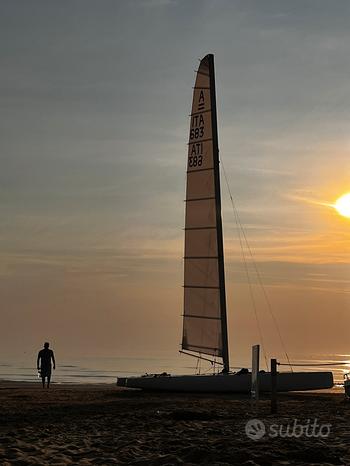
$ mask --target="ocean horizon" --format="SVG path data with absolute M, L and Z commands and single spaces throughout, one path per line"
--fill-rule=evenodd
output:
M 213 369 L 212 365 L 204 361 L 200 361 L 201 367 L 197 366 L 197 359 L 176 354 L 172 357 L 121 356 L 117 357 L 83 357 L 76 359 L 57 361 L 57 368 L 52 373 L 52 383 L 88 384 L 105 383 L 115 383 L 118 377 L 167 372 L 171 374 L 178 374 L 211 373 Z M 300 354 L 290 358 L 292 364 L 305 364 L 305 366 L 294 366 L 293 371 L 317 371 L 321 370 L 333 372 L 335 383 L 342 383 L 345 373 L 350 372 L 350 355 L 340 354 L 329 355 L 311 354 Z M 35 365 L 35 359 L 25 357 L 10 361 L 0 360 L 0 380 L 34 382 L 40 380 Z M 235 368 L 244 367 L 250 368 L 250 362 L 242 359 L 242 365 Z M 290 366 L 280 366 L 280 371 L 290 371 Z M 261 369 L 266 369 L 265 364 L 261 361 Z M 219 372 L 221 366 L 217 365 L 214 370 Z M 336 365 L 341 362 L 347 362 L 343 365 Z

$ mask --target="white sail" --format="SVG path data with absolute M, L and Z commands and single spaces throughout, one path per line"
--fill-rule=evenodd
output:
M 188 350 L 216 356 L 223 357 L 222 293 L 222 275 L 220 275 L 220 259 L 218 239 L 218 225 L 221 233 L 221 215 L 217 197 L 219 186 L 217 186 L 218 164 L 216 133 L 216 112 L 213 118 L 213 108 L 215 104 L 215 95 L 213 69 L 210 70 L 212 56 L 208 55 L 201 61 L 197 74 L 193 94 L 188 152 L 185 224 L 184 285 L 184 315 L 182 348 Z

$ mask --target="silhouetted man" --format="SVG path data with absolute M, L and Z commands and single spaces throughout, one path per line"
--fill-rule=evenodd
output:
M 55 369 L 55 360 L 53 351 L 49 349 L 49 343 L 45 341 L 44 349 L 40 350 L 38 354 L 37 361 L 37 368 L 40 373 L 42 381 L 43 388 L 45 388 L 45 378 L 47 378 L 47 388 L 49 388 L 51 376 L 51 370 L 52 368 L 51 363 L 51 359 L 53 363 L 53 369 Z M 39 361 L 41 362 L 39 367 Z

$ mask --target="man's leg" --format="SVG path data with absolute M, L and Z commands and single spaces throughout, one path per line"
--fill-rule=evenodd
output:
M 42 387 L 45 388 L 45 376 L 40 377 L 42 378 Z
M 48 389 L 50 385 L 51 373 L 48 373 L 47 378 L 47 387 Z

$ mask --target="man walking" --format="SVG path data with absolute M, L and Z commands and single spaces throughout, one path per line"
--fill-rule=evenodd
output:
M 49 343 L 45 341 L 44 345 L 44 349 L 40 350 L 38 354 L 37 361 L 37 368 L 40 374 L 42 381 L 43 388 L 45 388 L 45 378 L 47 378 L 47 389 L 50 385 L 51 373 L 52 366 L 51 365 L 51 359 L 53 363 L 53 368 L 55 371 L 55 360 L 53 351 L 49 349 Z

